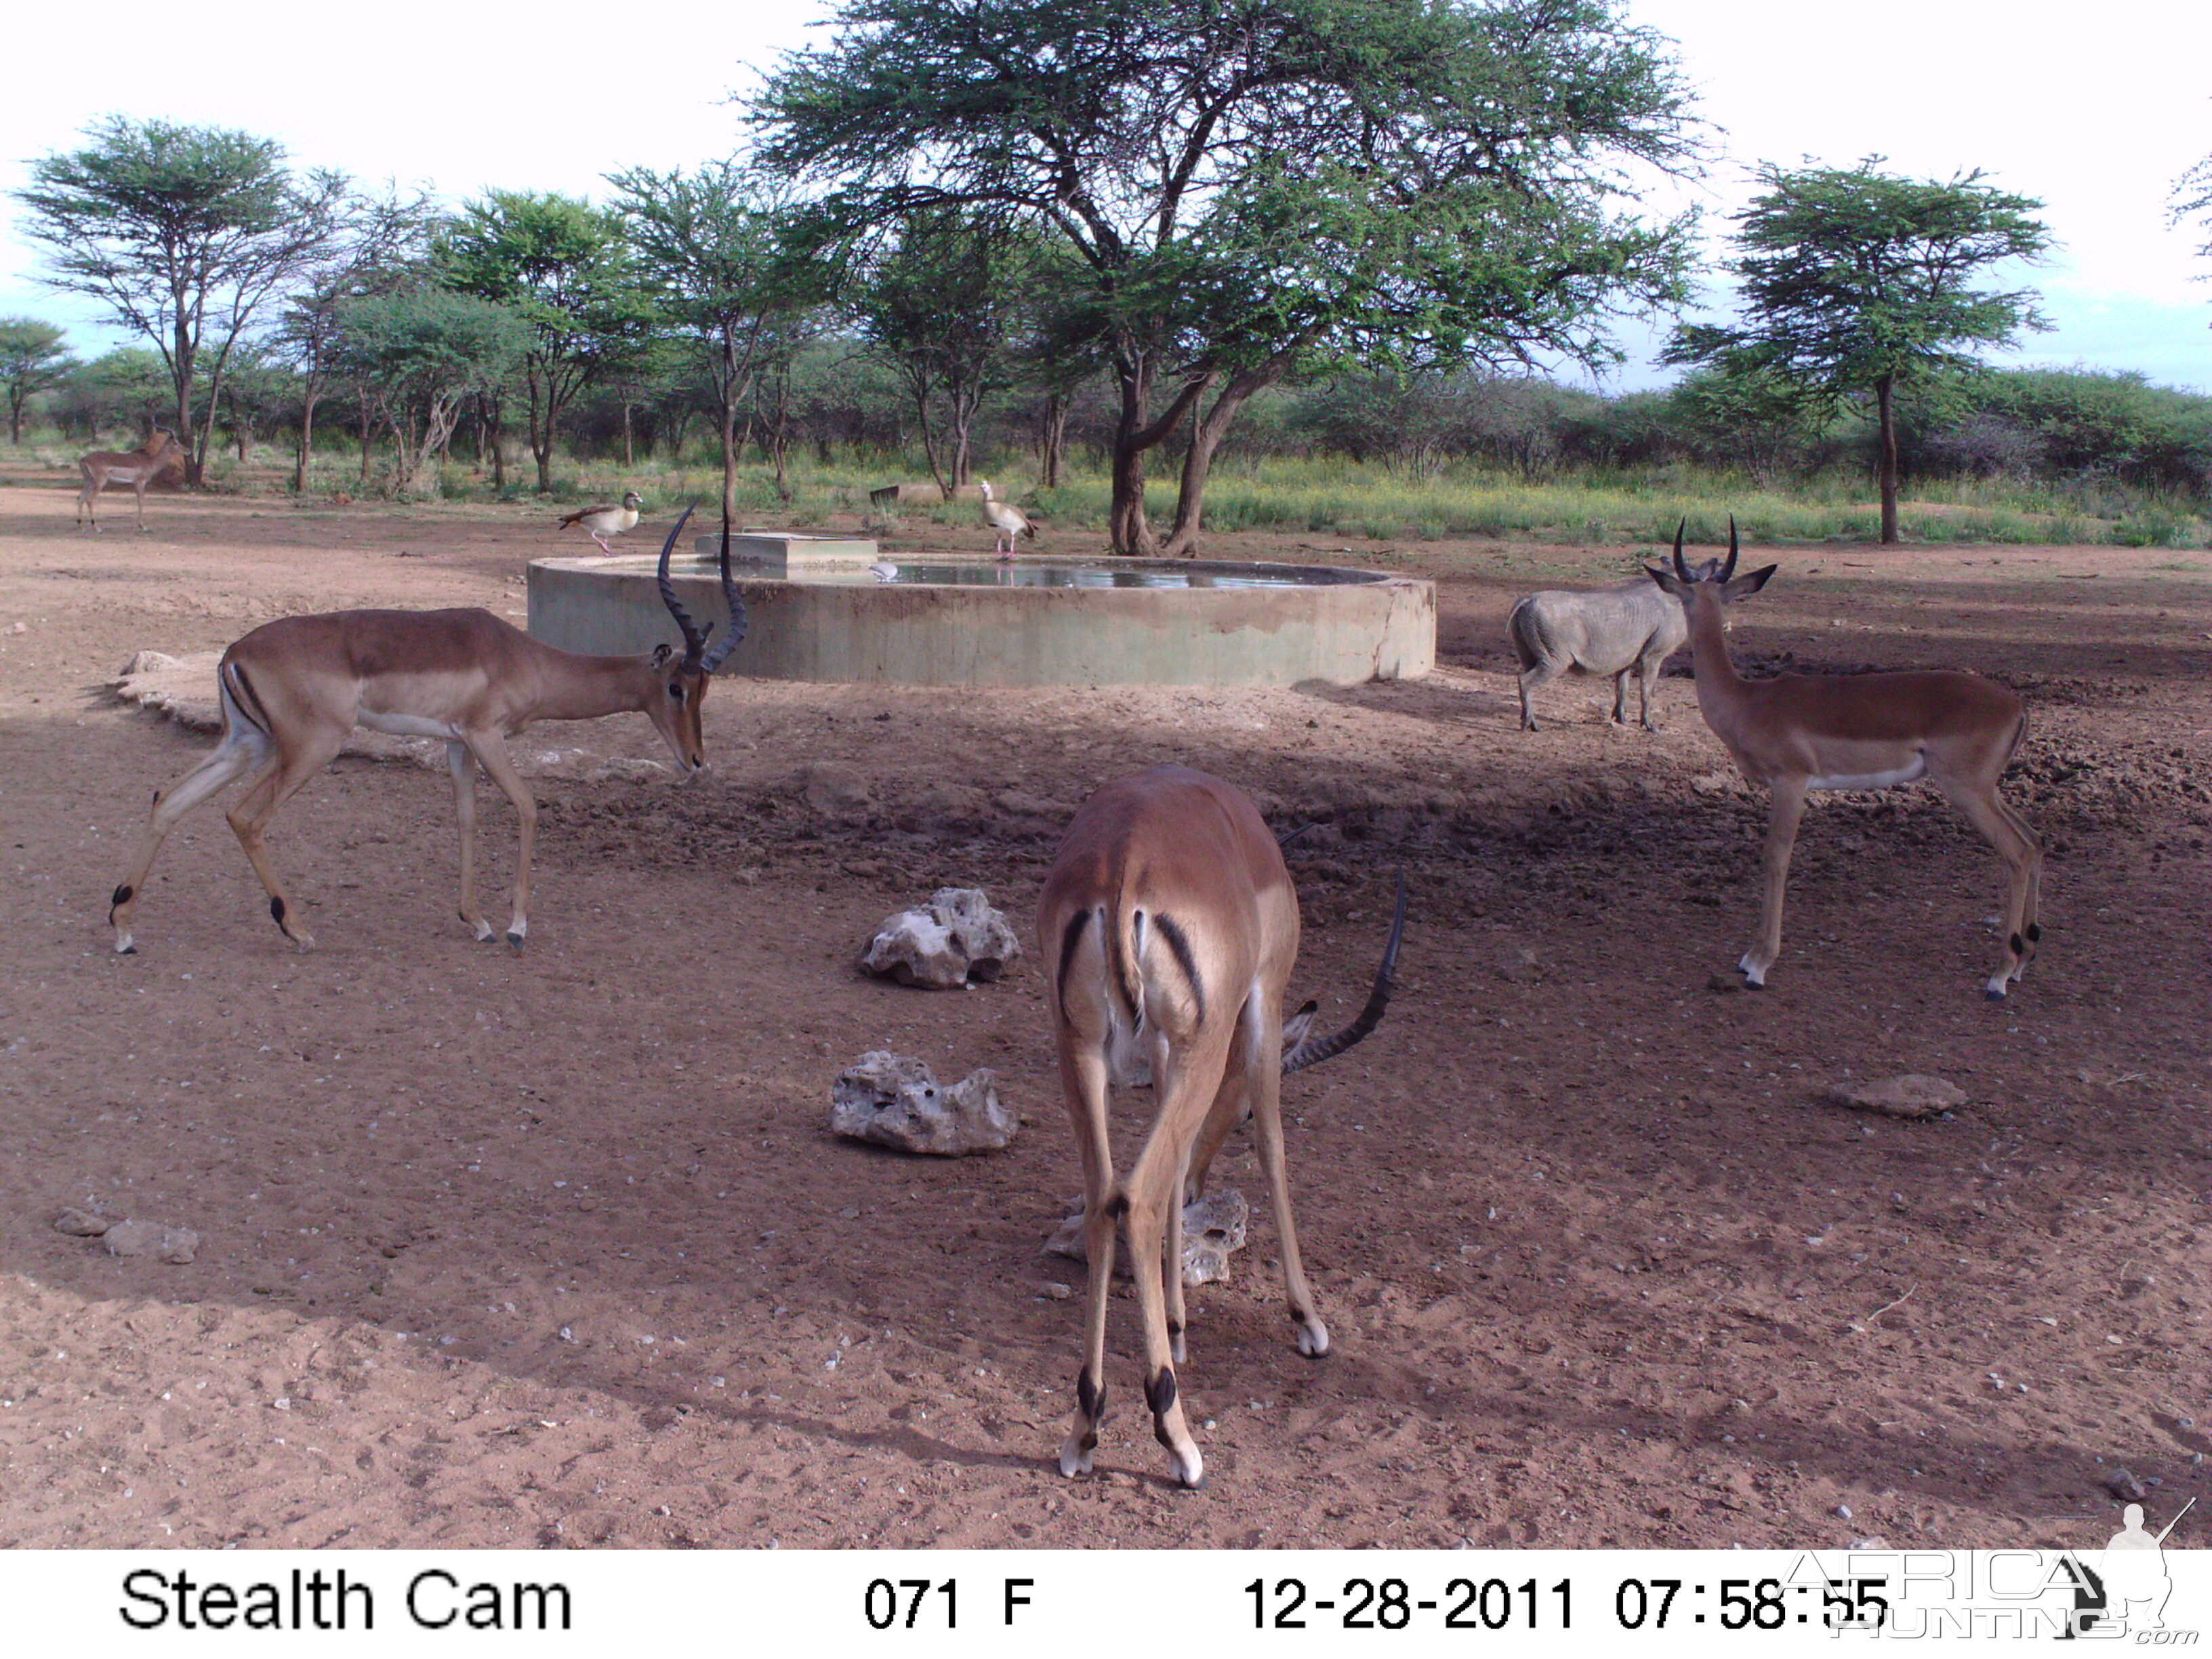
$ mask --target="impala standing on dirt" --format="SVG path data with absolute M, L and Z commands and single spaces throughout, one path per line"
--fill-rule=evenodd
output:
M 1057 964 L 1049 991 L 1058 1064 L 1085 1173 L 1088 1290 L 1084 1362 L 1077 1381 L 1078 1411 L 1059 1461 L 1068 1477 L 1091 1470 L 1103 1404 L 1104 1340 L 1117 1219 L 1124 1219 L 1143 1331 L 1145 1396 L 1183 1486 L 1201 1486 L 1205 1471 L 1180 1401 L 1174 1366 L 1185 1358 L 1181 1212 L 1230 1130 L 1250 1111 L 1269 1192 L 1288 1300 L 1301 1353 L 1319 1358 L 1330 1346 L 1301 1263 L 1287 1183 L 1279 1099 L 1280 1076 L 1347 1049 L 1374 1030 L 1388 1002 L 1405 915 L 1402 877 L 1389 941 L 1368 1004 L 1353 1024 L 1333 1038 L 1298 1042 L 1314 1012 L 1310 1004 L 1285 1026 L 1280 1003 L 1297 953 L 1301 925 L 1296 893 L 1277 842 L 1248 798 L 1228 784 L 1187 768 L 1164 765 L 1103 787 L 1076 813 L 1042 890 L 1037 924 L 1042 961 Z M 1109 1085 L 1132 1079 L 1139 1058 L 1148 1059 L 1158 1111 L 1127 1179 L 1116 1182 L 1109 1134 Z
M 476 767 L 480 764 L 518 811 L 518 865 L 507 942 L 520 949 L 526 933 L 535 799 L 507 756 L 503 741 L 538 720 L 586 720 L 635 710 L 648 715 L 687 775 L 704 764 L 700 709 L 710 678 L 744 633 L 744 606 L 731 579 L 726 534 L 720 575 L 732 619 L 730 630 L 714 647 L 678 600 L 669 576 L 670 555 L 690 513 L 688 509 L 664 544 L 659 568 L 659 592 L 684 635 L 681 658 L 665 643 L 643 656 L 589 656 L 550 647 L 483 609 L 349 611 L 283 618 L 252 630 L 226 650 L 217 670 L 223 733 L 216 750 L 171 788 L 155 793 L 146 838 L 112 895 L 109 915 L 118 953 L 132 951 L 131 915 L 164 838 L 185 812 L 252 769 L 264 769 L 228 818 L 269 895 L 271 916 L 287 937 L 303 947 L 313 944 L 284 893 L 262 836 L 281 804 L 334 757 L 354 727 L 445 739 L 460 829 L 460 915 L 482 941 L 495 936 L 472 895 Z
M 1791 674 L 1748 681 L 1735 672 L 1723 638 L 1725 605 L 1759 592 L 1778 567 L 1771 566 L 1737 577 L 1738 538 L 1732 518 L 1727 562 L 1709 560 L 1694 574 L 1682 559 L 1683 526 L 1674 539 L 1673 570 L 1647 566 L 1650 579 L 1686 605 L 1698 704 L 1706 723 L 1729 750 L 1748 782 L 1771 789 L 1771 817 L 1762 860 L 1763 896 L 1759 935 L 1738 963 L 1750 987 L 1761 988 L 1779 953 L 1784 898 L 1791 853 L 1808 790 L 1883 788 L 1926 777 L 1994 844 L 2010 874 L 2002 961 L 1984 988 L 1988 999 L 2000 1001 L 2036 951 L 2041 851 L 2040 836 L 2000 797 L 1999 781 L 2027 732 L 2026 706 L 2011 688 L 1961 671 L 1917 671 L 1831 677 Z
M 94 452 L 81 459 L 79 465 L 83 482 L 78 500 L 77 525 L 81 529 L 88 519 L 94 531 L 98 532 L 97 499 L 102 489 L 110 483 L 129 485 L 135 489 L 137 528 L 144 532 L 143 504 L 147 486 L 167 468 L 185 465 L 184 450 L 173 433 L 156 428 L 139 450 L 132 452 Z

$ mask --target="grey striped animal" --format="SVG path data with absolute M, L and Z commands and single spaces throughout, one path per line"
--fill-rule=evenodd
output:
M 1522 667 L 1518 681 L 1523 731 L 1537 731 L 1531 692 L 1564 673 L 1611 675 L 1615 682 L 1612 720 L 1625 725 L 1625 691 L 1631 670 L 1640 671 L 1640 724 L 1647 730 L 1657 730 L 1651 718 L 1650 696 L 1663 661 L 1687 641 L 1687 621 L 1683 604 L 1644 579 L 1595 591 L 1547 590 L 1523 597 L 1509 614 L 1508 632 Z

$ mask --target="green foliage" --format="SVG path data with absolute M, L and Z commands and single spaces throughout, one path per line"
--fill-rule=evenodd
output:
M 161 352 L 172 380 L 177 429 L 191 435 L 202 353 L 211 356 L 210 380 L 218 389 L 229 356 L 257 313 L 318 256 L 331 237 L 348 187 L 342 175 L 320 170 L 296 180 L 286 167 L 281 144 L 235 131 L 113 116 L 88 129 L 89 146 L 33 161 L 31 187 L 15 193 L 26 210 L 25 230 L 48 251 L 51 287 L 95 299 Z M 195 476 L 204 459 L 215 398 L 204 402 L 190 465 Z
M 562 415 L 580 393 L 648 332 L 656 318 L 617 213 L 557 193 L 492 191 L 446 227 L 434 250 L 448 288 L 514 310 L 528 325 L 532 338 L 523 362 L 530 403 L 530 439 L 543 491 L 550 489 L 553 445 Z
M 58 384 L 79 364 L 63 346 L 64 330 L 32 317 L 0 317 L 0 384 L 4 384 L 9 405 L 10 443 L 21 444 L 23 408 L 30 397 Z
M 1762 163 L 1758 174 L 1768 189 L 1737 217 L 1740 257 L 1728 267 L 1741 283 L 1746 324 L 1739 330 L 1693 325 L 1677 331 L 1668 360 L 1763 371 L 1832 397 L 1870 390 L 1878 384 L 1968 369 L 1977 360 L 1962 347 L 2010 344 L 2021 328 L 2045 328 L 2029 291 L 1990 292 L 1970 286 L 1984 268 L 2007 259 L 2036 259 L 2051 246 L 2049 232 L 2030 216 L 2042 203 L 1982 185 L 1978 171 L 1942 183 L 1901 179 L 1879 173 L 1876 155 L 1851 170 L 1810 167 L 1794 172 Z
M 1658 36 L 1628 25 L 1607 0 L 1503 0 L 1485 7 L 1404 0 L 1052 0 L 948 7 L 934 0 L 847 0 L 831 45 L 794 57 L 754 106 L 765 162 L 820 183 L 848 231 L 939 204 L 994 205 L 1024 217 L 1073 250 L 1085 285 L 1078 307 L 1109 349 L 1122 393 L 1115 432 L 1118 547 L 1144 546 L 1141 455 L 1176 430 L 1192 400 L 1212 390 L 1209 445 L 1255 390 L 1328 364 L 1440 365 L 1510 359 L 1536 349 L 1603 358 L 1605 307 L 1677 298 L 1686 256 L 1680 225 L 1647 226 L 1619 214 L 1627 161 L 1676 167 L 1692 154 L 1686 94 Z M 1173 383 L 1166 410 L 1152 409 L 1155 388 Z
M 370 386 L 399 445 L 402 488 L 423 495 L 440 493 L 438 468 L 466 397 L 496 385 L 513 373 L 532 347 L 530 322 L 519 307 L 432 287 L 421 285 L 349 300 L 338 310 L 339 335 L 332 358 L 339 372 L 354 374 Z

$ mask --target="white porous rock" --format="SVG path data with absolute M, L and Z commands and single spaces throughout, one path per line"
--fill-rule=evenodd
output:
M 939 1085 L 925 1061 L 872 1050 L 839 1076 L 833 1085 L 830 1127 L 837 1133 L 914 1152 L 951 1157 L 1003 1149 L 1019 1127 L 1019 1118 L 1000 1103 L 993 1070 L 981 1067 L 950 1088 Z
M 947 888 L 936 890 L 925 908 L 907 910 L 886 918 L 867 945 L 860 963 L 863 970 L 921 988 L 949 989 L 994 980 L 1021 954 L 1019 936 L 981 890 Z
M 1249 1205 L 1239 1190 L 1225 1188 L 1206 1194 L 1183 1207 L 1182 1281 L 1187 1288 L 1226 1278 L 1230 1255 L 1247 1245 Z M 1084 1237 L 1083 1202 L 1080 1197 L 1069 1200 L 1074 1210 L 1044 1243 L 1042 1252 L 1087 1261 Z M 1117 1228 L 1116 1278 L 1132 1277 L 1126 1243 Z

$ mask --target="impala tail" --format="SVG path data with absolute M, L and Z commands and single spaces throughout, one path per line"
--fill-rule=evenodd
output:
M 1394 915 L 1382 957 L 1368 1000 L 1351 1024 L 1331 1036 L 1304 1041 L 1283 1055 L 1280 1070 L 1285 1075 L 1337 1056 L 1366 1038 L 1380 1025 L 1395 988 L 1395 968 L 1406 917 L 1407 888 L 1402 869 L 1398 874 Z

